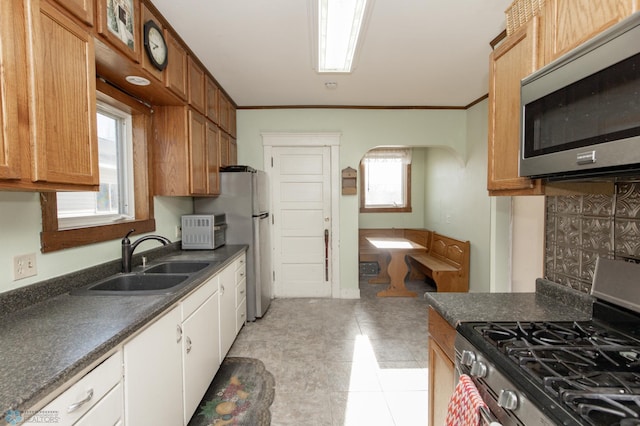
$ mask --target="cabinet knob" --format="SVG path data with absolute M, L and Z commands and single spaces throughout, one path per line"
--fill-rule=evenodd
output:
M 179 343 L 182 339 L 182 329 L 180 325 L 178 324 L 176 328 L 177 338 L 176 342 Z
M 186 349 L 187 354 L 190 353 L 190 352 L 192 348 L 192 342 L 189 336 L 187 336 L 186 341 L 187 346 Z

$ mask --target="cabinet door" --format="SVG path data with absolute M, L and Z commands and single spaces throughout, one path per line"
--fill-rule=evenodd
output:
M 428 338 L 429 358 L 428 380 L 429 398 L 429 425 L 433 426 L 444 425 L 449 401 L 455 387 L 455 380 L 454 363 L 448 358 L 444 352 L 432 338 Z
M 236 108 L 233 104 L 229 103 L 229 132 L 232 137 L 235 138 L 237 137 L 237 126 L 236 115 L 237 113 Z
M 221 129 L 222 129 L 229 134 L 229 106 L 230 104 L 226 96 L 223 92 L 219 92 L 218 97 L 218 107 L 219 121 L 218 123 Z
M 235 291 L 236 287 L 235 278 L 235 268 L 233 263 L 224 269 L 220 275 L 220 313 L 220 360 L 224 359 L 235 339 L 236 335 L 236 314 Z
M 18 121 L 17 88 L 17 72 L 15 65 L 16 50 L 14 43 L 15 32 L 14 25 L 18 17 L 15 11 L 13 2 L 3 1 L 0 5 L 0 179 L 15 179 L 20 178 L 20 143 L 17 125 Z
M 206 99 L 205 78 L 205 74 L 203 70 L 190 55 L 188 58 L 188 101 L 190 105 L 200 113 L 205 114 L 206 112 Z
M 176 196 L 189 196 L 191 190 L 189 141 L 189 130 L 187 107 L 163 106 L 155 108 L 154 119 L 154 147 L 153 151 L 154 183 L 154 189 L 155 195 Z
M 179 307 L 173 309 L 143 331 L 124 346 L 125 393 L 125 423 L 129 425 L 176 425 L 183 424 L 184 416 L 182 401 L 182 343 L 183 335 L 181 325 L 181 316 Z
M 230 161 L 230 143 L 231 143 L 229 135 L 221 131 L 219 136 L 220 150 L 220 164 L 222 167 L 227 166 L 232 164 Z
M 94 20 L 94 0 L 54 0 L 70 12 L 79 19 L 90 26 L 93 26 Z
M 216 195 L 220 194 L 220 177 L 219 173 L 220 163 L 220 155 L 219 136 L 220 132 L 216 125 L 208 121 L 207 122 L 207 133 L 206 137 L 207 149 L 207 157 L 208 195 Z
M 614 0 L 594 1 L 572 0 L 547 0 L 545 7 L 544 37 L 545 55 L 545 64 L 548 63 L 628 16 L 637 10 L 637 0 Z
M 208 119 L 212 120 L 214 123 L 219 124 L 218 109 L 219 107 L 218 102 L 218 95 L 219 91 L 215 83 L 211 78 L 207 76 L 206 79 L 206 93 L 207 109 L 206 114 Z
M 220 365 L 219 340 L 219 331 L 218 292 L 209 297 L 194 313 L 183 322 L 184 337 L 183 342 L 183 368 L 184 374 L 183 378 L 184 392 L 184 424 L 187 424 L 195 412 L 199 404 L 215 375 Z
M 98 166 L 98 151 L 96 122 L 95 61 L 93 36 L 80 26 L 45 2 L 40 2 L 39 32 L 40 36 L 34 50 L 34 78 L 38 81 L 32 107 L 36 113 L 38 130 L 33 134 L 34 161 L 33 180 L 59 183 L 99 185 Z
M 539 17 L 534 17 L 531 21 L 509 37 L 490 55 L 490 63 L 488 159 L 488 176 L 487 187 L 491 195 L 500 195 L 500 191 L 505 191 L 504 195 L 520 195 L 541 193 L 541 183 L 528 178 L 518 177 L 520 143 L 519 131 L 520 123 L 520 80 L 534 71 L 538 67 L 539 44 Z
M 207 141 L 206 118 L 194 111 L 188 110 L 189 133 L 190 153 L 191 194 L 204 195 L 208 194 L 208 184 L 207 161 L 206 153 L 207 147 Z
M 173 35 L 170 31 L 165 30 L 165 38 L 168 51 L 167 66 L 164 71 L 165 73 L 165 86 L 182 99 L 187 101 L 187 74 L 188 70 L 187 59 L 187 53 L 178 40 Z

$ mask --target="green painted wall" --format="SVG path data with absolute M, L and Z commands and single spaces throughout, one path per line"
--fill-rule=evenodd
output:
M 40 252 L 40 233 L 42 229 L 41 209 L 38 193 L 22 192 L 8 192 L 0 191 L 0 292 L 2 292 L 120 258 L 121 251 L 120 240 L 96 244 L 44 254 Z M 154 205 L 156 221 L 156 233 L 165 236 L 171 240 L 175 240 L 175 226 L 180 224 L 181 215 L 193 212 L 192 198 L 187 197 L 156 197 Z M 13 282 L 13 256 L 35 252 L 38 275 Z M 155 247 L 156 243 L 149 241 L 142 244 L 138 250 L 144 251 Z
M 238 154 L 239 162 L 264 170 L 261 133 L 266 132 L 341 132 L 340 168 L 350 167 L 357 168 L 362 157 L 370 149 L 381 146 L 416 146 L 416 155 L 412 166 L 413 212 L 405 214 L 359 214 L 358 196 L 340 196 L 340 277 L 342 289 L 351 290 L 358 288 L 357 227 L 427 227 L 455 237 L 472 240 L 473 249 L 472 284 L 472 291 L 489 291 L 488 257 L 489 252 L 490 202 L 486 189 L 487 139 L 487 102 L 483 101 L 469 110 L 399 110 L 335 109 L 294 109 L 238 110 Z M 447 210 L 453 214 L 453 223 L 444 223 L 438 218 Z

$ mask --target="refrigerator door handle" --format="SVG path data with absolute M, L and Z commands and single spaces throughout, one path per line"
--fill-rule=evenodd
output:
M 329 264 L 328 251 L 329 245 L 329 230 L 325 229 L 324 233 L 325 253 L 325 281 L 329 282 Z

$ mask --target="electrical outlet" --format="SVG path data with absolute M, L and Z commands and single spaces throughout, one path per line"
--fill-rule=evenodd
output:
M 13 261 L 14 265 L 14 281 L 17 280 L 37 275 L 36 258 L 35 252 L 28 254 L 15 256 Z
M 182 229 L 180 225 L 176 225 L 175 230 L 175 238 L 177 239 L 181 239 L 182 235 Z

